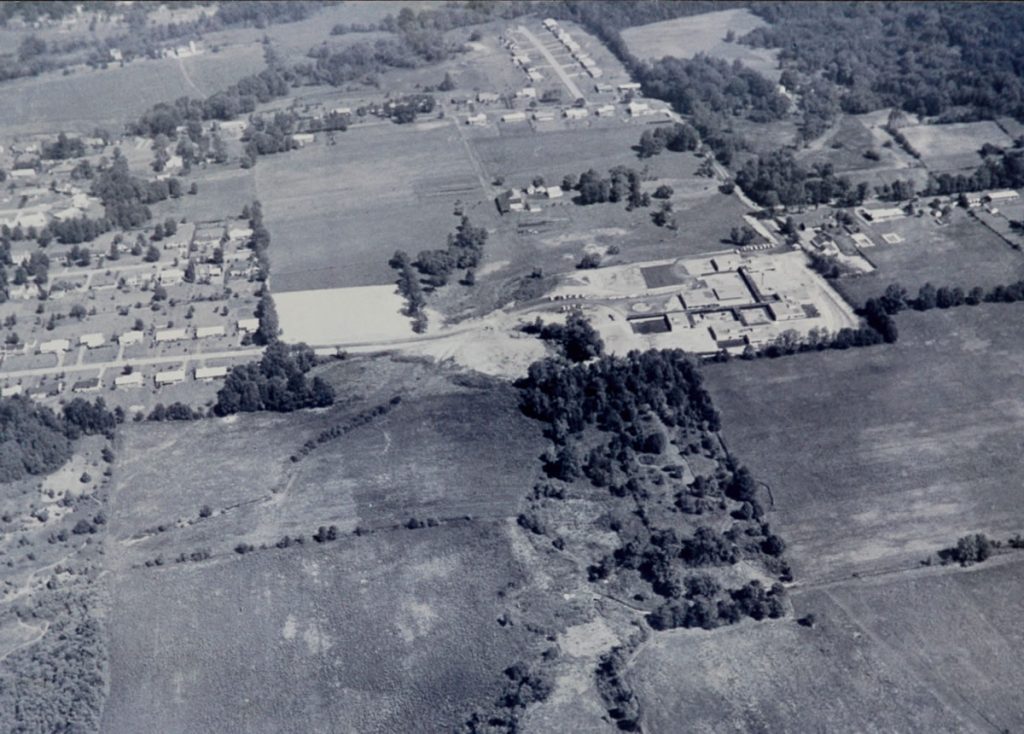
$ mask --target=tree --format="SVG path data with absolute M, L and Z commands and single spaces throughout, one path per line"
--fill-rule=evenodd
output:
M 164 223 L 164 230 L 165 236 L 169 237 L 174 235 L 177 231 L 177 223 L 174 218 L 168 217 Z
M 254 340 L 257 344 L 264 345 L 272 344 L 278 341 L 280 329 L 275 304 L 268 290 L 264 288 L 255 314 L 259 320 L 259 326 L 254 336 Z
M 147 262 L 155 262 L 159 261 L 160 257 L 160 251 L 155 245 L 151 244 L 146 248 L 144 259 Z

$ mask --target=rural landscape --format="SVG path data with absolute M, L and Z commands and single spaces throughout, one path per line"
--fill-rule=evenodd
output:
M 114 2 L 0 2 L 0 731 L 34 733 L 527 732 L 1023 732 L 1024 467 L 1024 6 L 1012 3 L 513 0 L 273 0 Z

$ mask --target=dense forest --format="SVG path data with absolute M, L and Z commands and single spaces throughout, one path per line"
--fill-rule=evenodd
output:
M 892 3 L 832 2 L 799 3 L 751 3 L 751 10 L 770 24 L 746 35 L 741 42 L 756 46 L 778 48 L 783 66 L 806 78 L 821 76 L 841 90 L 839 101 L 843 111 L 858 113 L 888 107 L 900 107 L 906 111 L 953 120 L 970 120 L 1008 114 L 1024 120 L 1024 66 L 1024 10 L 1005 3 L 942 3 L 932 2 Z

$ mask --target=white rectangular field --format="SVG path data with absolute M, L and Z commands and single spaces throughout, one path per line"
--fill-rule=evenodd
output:
M 276 293 L 274 297 L 284 341 L 291 343 L 303 342 L 311 346 L 322 346 L 384 342 L 414 337 L 410 319 L 401 313 L 406 303 L 393 285 L 381 285 Z

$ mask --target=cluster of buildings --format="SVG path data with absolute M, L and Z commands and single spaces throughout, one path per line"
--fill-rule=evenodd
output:
M 495 202 L 500 213 L 504 215 L 513 212 L 536 211 L 540 209 L 539 200 L 558 200 L 565 195 L 565 191 L 559 186 L 537 186 L 531 185 L 524 189 L 509 189 L 496 197 Z
M 552 33 L 591 78 L 597 79 L 603 76 L 603 72 L 592 57 L 588 55 L 579 43 L 553 19 L 549 18 L 543 21 L 543 25 Z

